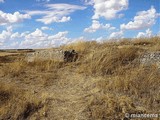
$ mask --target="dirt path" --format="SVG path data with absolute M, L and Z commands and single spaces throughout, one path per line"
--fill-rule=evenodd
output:
M 40 81 L 39 74 L 37 75 L 28 76 L 24 76 L 20 78 L 15 78 L 11 79 L 7 78 L 0 78 L 0 81 L 3 81 L 4 84 L 14 84 L 14 86 L 16 86 L 20 89 L 26 90 L 32 94 L 36 98 L 40 99 L 45 97 L 46 99 L 45 104 L 46 102 L 46 107 L 44 111 L 46 116 L 42 119 L 51 120 L 86 120 L 89 115 L 82 115 L 86 112 L 82 112 L 87 109 L 87 105 L 91 103 L 93 96 L 93 92 L 95 95 L 95 93 L 100 91 L 99 89 L 94 87 L 98 79 L 88 78 L 88 76 L 84 76 L 77 73 L 76 73 L 73 68 L 71 71 L 64 70 L 63 75 L 61 75 L 60 79 L 56 80 L 54 80 L 52 85 L 44 86 L 37 83 Z M 31 119 L 35 118 L 36 114 L 36 113 L 32 115 L 27 118 Z M 47 73 L 42 73 L 42 75 L 45 74 L 49 74 Z
M 87 118 L 83 117 L 87 115 L 82 115 L 90 101 L 91 101 L 93 92 L 99 92 L 99 90 L 93 88 L 94 83 L 92 79 L 86 79 L 84 76 L 73 74 L 71 80 L 70 76 L 69 76 L 64 79 L 62 79 L 62 81 L 64 80 L 68 82 L 64 86 L 60 85 L 60 89 L 59 87 L 56 91 L 55 88 L 50 87 L 47 91 L 51 91 L 50 98 L 52 98 L 49 104 L 49 118 L 53 118 L 59 120 L 63 119 L 70 120 L 82 119 L 86 120 Z M 55 96 L 56 95 L 58 96 Z

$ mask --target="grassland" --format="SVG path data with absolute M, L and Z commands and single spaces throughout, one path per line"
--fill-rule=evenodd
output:
M 125 117 L 125 113 L 160 113 L 160 72 L 157 66 L 155 65 L 148 67 L 139 64 L 138 60 L 141 55 L 149 51 L 160 51 L 160 38 L 154 36 L 153 38 L 137 39 L 132 40 L 124 39 L 117 42 L 111 41 L 102 43 L 98 43 L 94 41 L 90 42 L 83 42 L 83 41 L 60 47 L 60 49 L 75 49 L 79 54 L 79 59 L 75 62 L 69 63 L 65 63 L 61 61 L 41 61 L 39 60 L 28 64 L 24 59 L 25 52 L 18 52 L 13 55 L 8 53 L 5 55 L 1 51 L 0 60 L 0 119 L 5 120 L 7 119 L 12 120 L 22 120 L 26 119 L 31 120 L 118 120 L 123 119 L 128 120 Z

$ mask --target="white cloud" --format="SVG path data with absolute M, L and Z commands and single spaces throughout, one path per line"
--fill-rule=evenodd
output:
M 4 3 L 4 0 L 0 0 L 0 3 Z
M 133 21 L 128 22 L 130 23 L 125 24 L 121 24 L 121 29 L 126 30 L 138 30 L 151 27 L 152 26 L 156 23 L 156 19 L 158 16 L 157 12 L 156 14 L 156 9 L 152 6 L 149 10 L 145 11 L 141 11 L 137 13 L 138 14 L 134 17 Z
M 50 28 L 46 26 L 41 27 L 41 30 L 45 30 L 43 31 L 48 30 L 53 30 L 53 28 Z
M 27 40 L 34 41 L 43 41 L 47 39 L 45 38 L 49 36 L 48 35 L 42 32 L 40 29 L 36 29 L 35 31 L 25 36 L 26 41 Z
M 152 31 L 149 29 L 148 29 L 144 32 L 139 32 L 137 36 L 137 38 L 138 38 L 151 37 L 152 35 Z
M 123 38 L 124 33 L 122 32 L 124 31 L 117 31 L 119 32 L 114 32 L 110 34 L 109 39 L 118 39 Z
M 4 45 L 2 44 L 4 43 L 0 42 L 0 46 Z
M 2 11 L 0 11 L 0 25 L 8 25 L 9 24 L 21 22 L 25 19 L 30 19 L 31 17 L 27 14 L 20 14 L 19 12 L 15 12 L 14 14 L 9 13 L 5 13 Z
M 26 32 L 21 33 L 17 32 L 13 32 L 12 27 L 7 27 L 5 31 L 4 29 L 1 34 L 0 32 L 0 43 L 1 49 L 12 48 L 39 48 L 52 47 L 59 46 L 63 44 L 66 44 L 72 41 L 73 40 L 67 37 L 68 31 L 58 32 L 58 33 L 54 35 L 50 35 L 45 33 L 39 29 L 37 28 L 35 31 L 31 32 L 26 31 Z
M 41 22 L 45 24 L 50 24 L 54 22 L 66 22 L 71 20 L 71 17 L 69 15 L 77 10 L 84 10 L 86 7 L 76 5 L 66 4 L 47 4 L 44 6 L 48 9 L 46 10 L 44 10 L 40 11 L 42 10 L 32 11 L 27 11 L 25 12 L 32 16 L 38 15 L 42 15 L 42 18 L 37 19 L 35 20 Z
M 107 30 L 111 30 L 115 29 L 115 27 L 111 27 L 111 25 L 110 24 L 106 24 L 104 25 L 100 23 L 98 22 L 100 21 L 94 20 L 93 19 L 92 24 L 90 27 L 84 29 L 84 32 L 87 32 L 92 33 L 97 31 L 98 30 L 103 29 Z
M 128 0 L 94 0 L 94 7 L 93 5 L 94 9 L 94 16 L 93 14 L 92 19 L 100 19 L 98 18 L 103 17 L 108 20 L 121 17 L 124 15 L 120 14 L 119 13 L 119 12 L 127 9 L 128 7 Z
M 100 37 L 96 39 L 97 42 L 102 43 L 104 42 L 104 38 L 102 37 Z
M 8 27 L 7 28 L 7 29 L 2 31 L 2 33 L 0 33 L 0 43 L 2 44 L 9 39 L 10 39 L 10 37 L 12 34 L 12 27 L 10 26 Z
M 87 5 L 93 5 L 94 4 L 94 0 L 83 0 L 84 4 Z
M 17 32 L 15 33 L 14 33 L 9 37 L 12 39 L 20 38 L 22 36 Z
M 41 30 L 37 29 L 35 29 L 37 30 L 33 32 L 28 34 L 25 38 L 25 40 L 21 42 L 20 47 L 31 48 L 40 48 L 49 47 L 58 46 L 64 44 L 66 44 L 71 40 L 65 36 L 69 33 L 67 31 L 61 32 L 56 33 L 58 34 L 53 35 L 49 35 L 42 32 Z
M 59 38 L 62 38 L 68 34 L 68 31 L 63 31 L 65 32 L 60 32 L 55 35 L 49 36 L 48 39 L 50 39 L 51 40 L 52 39 L 61 41 L 60 40 Z
M 71 18 L 70 17 L 62 16 L 61 17 L 53 16 L 50 17 L 46 16 L 46 17 L 41 18 L 43 19 L 38 19 L 35 21 L 41 22 L 45 24 L 50 24 L 54 22 L 66 22 L 71 20 Z
M 81 36 L 77 38 L 70 39 L 67 44 L 79 42 L 86 41 L 88 40 L 83 36 Z

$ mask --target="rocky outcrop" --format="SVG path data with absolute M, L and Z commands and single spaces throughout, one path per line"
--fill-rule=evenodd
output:
M 38 50 L 38 51 L 30 53 L 27 53 L 26 56 L 26 61 L 28 62 L 32 62 L 36 60 L 57 60 L 62 61 L 63 59 L 63 51 L 61 50 Z
M 158 52 L 148 52 L 141 56 L 140 61 L 140 63 L 146 66 L 149 66 L 154 64 L 157 65 L 158 68 L 160 68 L 160 51 L 156 51 Z

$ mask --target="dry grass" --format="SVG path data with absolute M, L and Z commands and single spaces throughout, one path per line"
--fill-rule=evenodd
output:
M 89 56 L 87 60 L 83 62 L 87 63 L 86 67 L 87 68 L 83 70 L 88 70 L 83 72 L 86 73 L 88 72 L 95 75 L 108 75 L 117 74 L 117 70 L 120 68 L 122 68 L 133 62 L 139 56 L 138 53 L 138 49 L 133 47 L 118 49 L 119 48 L 114 48 L 108 47 L 110 48 L 96 50 L 91 54 Z
M 37 119 L 50 119 L 57 120 L 55 119 L 78 120 L 118 120 L 123 119 L 125 113 L 159 113 L 160 103 L 160 80 L 159 69 L 155 66 L 146 67 L 139 64 L 138 61 L 139 57 L 146 51 L 158 51 L 160 47 L 160 41 L 158 37 L 147 39 L 138 39 L 130 40 L 126 39 L 115 42 L 106 42 L 102 43 L 90 42 L 84 42 L 82 41 L 65 46 L 62 46 L 63 49 L 74 49 L 79 52 L 80 57 L 78 61 L 73 63 L 65 63 L 58 61 L 42 61 L 38 60 L 29 64 L 22 59 L 12 59 L 13 56 L 10 56 L 1 58 L 0 75 L 0 115 L 1 113 L 0 119 L 28 119 L 32 120 Z
M 15 55 L 20 54 L 18 53 L 10 53 L 6 52 L 2 52 L 1 51 L 0 56 L 4 56 Z
M 3 82 L 0 82 L 0 101 L 1 105 L 0 108 L 0 112 L 1 114 L 0 119 L 15 119 L 20 120 L 25 119 L 29 118 L 27 117 L 33 114 L 37 111 L 43 111 L 43 107 L 45 106 L 45 100 L 46 98 L 44 97 L 40 99 L 37 98 L 37 96 L 33 95 L 32 91 L 22 89 L 22 87 L 21 85 L 18 89 L 16 85 L 7 84 Z M 42 113 L 39 113 L 39 116 L 41 116 Z

